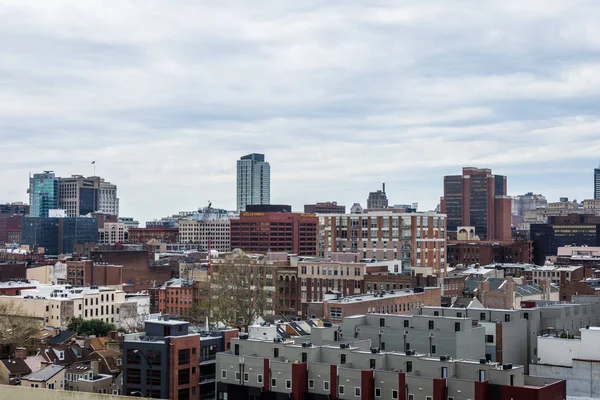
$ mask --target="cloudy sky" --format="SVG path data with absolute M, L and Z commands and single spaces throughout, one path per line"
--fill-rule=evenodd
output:
M 29 173 L 53 170 L 60 175 L 93 174 L 92 159 L 97 161 L 97 174 L 118 185 L 122 214 L 144 221 L 205 205 L 210 199 L 215 207 L 235 208 L 235 160 L 250 152 L 264 152 L 272 168 L 272 202 L 292 204 L 297 210 L 309 202 L 335 200 L 343 204 L 366 203 L 367 194 L 385 182 L 391 203 L 419 202 L 423 210 L 438 205 L 444 174 L 458 174 L 464 165 L 492 168 L 495 173 L 508 175 L 509 195 L 532 191 L 556 200 L 560 196 L 591 198 L 593 169 L 600 161 L 600 0 L 406 1 L 364 1 L 182 0 L 174 1 L 134 0 L 1 0 L 0 7 L 0 202 L 25 201 Z

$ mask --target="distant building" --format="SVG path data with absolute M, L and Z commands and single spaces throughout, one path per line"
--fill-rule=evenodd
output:
M 162 314 L 168 314 L 172 316 L 185 317 L 190 317 L 192 309 L 193 287 L 193 281 L 184 279 L 173 278 L 158 288 L 158 312 Z
M 8 243 L 12 244 L 21 242 L 22 221 L 25 214 L 0 214 L 0 244 Z
M 533 194 L 531 191 L 523 195 L 513 196 L 512 199 L 512 214 L 518 216 L 524 217 L 526 212 L 543 208 L 547 207 L 548 203 L 545 197 L 540 194 Z
M 102 178 L 100 178 L 100 186 L 99 207 L 99 211 L 112 215 L 119 216 L 119 199 L 117 196 L 117 185 L 111 183 L 106 181 Z
M 320 202 L 320 203 L 304 205 L 304 213 L 310 213 L 314 214 L 319 213 L 338 213 L 345 214 L 346 206 L 338 205 L 337 202 Z
M 98 211 L 100 207 L 100 177 L 92 177 L 86 178 L 81 175 L 73 175 L 69 178 L 59 178 L 59 209 L 65 210 L 68 217 L 77 217 L 89 214 Z
M 28 215 L 30 211 L 29 205 L 21 202 L 15 202 L 11 203 L 0 204 L 0 217 L 7 215 Z
M 68 218 L 53 218 L 31 217 L 24 217 L 22 224 L 22 234 L 21 243 L 26 245 L 43 247 L 46 255 L 55 255 L 72 253 L 75 244 L 96 242 L 98 238 L 98 223 L 97 219 L 84 217 Z
M 277 252 L 288 252 L 299 255 L 313 256 L 317 255 L 317 232 L 318 218 L 312 214 L 306 214 L 286 212 L 241 212 L 239 219 L 230 220 L 231 232 L 231 249 L 239 248 L 247 252 L 266 253 L 270 251 Z
M 367 209 L 371 210 L 382 209 L 388 208 L 388 201 L 385 189 L 385 182 L 382 188 L 382 190 L 378 190 L 374 192 L 370 192 L 367 201 Z
M 242 157 L 237 162 L 237 211 L 246 211 L 246 206 L 250 204 L 270 204 L 270 164 L 266 162 L 264 154 L 253 153 Z
M 46 171 L 43 173 L 38 173 L 29 178 L 29 187 L 28 191 L 29 195 L 30 210 L 29 215 L 33 217 L 48 217 L 49 210 L 59 208 L 59 178 L 56 177 L 53 171 Z
M 556 256 L 559 247 L 567 246 L 571 245 L 576 246 L 600 246 L 600 217 L 593 215 L 572 214 L 565 216 L 549 216 L 547 224 L 531 224 L 530 229 L 530 237 L 533 242 L 534 250 L 534 263 L 538 265 L 543 265 L 549 256 Z
M 179 243 L 179 228 L 128 228 L 128 243 L 144 244 L 153 239 L 163 243 Z
M 179 241 L 182 243 L 199 244 L 202 249 L 208 250 L 210 240 L 210 249 L 222 252 L 230 251 L 230 221 L 227 219 L 202 221 L 190 217 L 183 219 L 179 219 L 177 222 L 179 234 Z
M 594 169 L 594 199 L 596 200 L 600 200 L 600 165 L 599 167 Z
M 464 167 L 461 175 L 444 176 L 444 196 L 441 202 L 441 212 L 447 214 L 448 220 L 447 228 L 449 233 L 455 232 L 458 226 L 474 226 L 479 236 L 484 240 L 511 240 L 511 199 L 507 195 L 507 180 L 505 176 L 499 175 L 493 175 L 491 169 L 482 169 L 471 167 Z
M 362 214 L 363 212 L 363 207 L 358 203 L 354 203 L 351 208 L 350 213 L 353 214 Z
M 447 261 L 448 265 L 453 267 L 460 264 L 464 266 L 478 264 L 485 265 L 495 263 L 531 263 L 533 258 L 533 249 L 532 242 L 528 240 L 516 241 L 475 241 L 463 240 L 465 241 L 450 240 L 447 244 Z
M 123 394 L 127 396 L 136 396 L 139 392 L 144 397 L 164 399 L 186 399 L 199 400 L 200 356 L 200 335 L 189 333 L 189 322 L 173 320 L 166 316 L 161 320 L 149 320 L 145 322 L 145 333 L 125 335 L 123 343 L 123 353 L 124 357 L 123 368 Z

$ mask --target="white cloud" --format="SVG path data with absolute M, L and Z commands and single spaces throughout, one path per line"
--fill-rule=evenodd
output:
M 441 191 L 442 175 L 459 173 L 461 165 L 476 165 L 509 175 L 509 190 L 538 192 L 582 198 L 591 196 L 591 168 L 597 164 L 600 147 L 598 104 L 600 93 L 600 30 L 596 20 L 600 10 L 598 1 L 551 0 L 467 2 L 423 1 L 323 2 L 222 1 L 217 3 L 184 0 L 174 3 L 132 0 L 76 1 L 7 0 L 0 7 L 0 201 L 24 200 L 28 173 L 53 168 L 61 175 L 92 174 L 91 160 L 96 160 L 98 173 L 119 185 L 123 213 L 147 220 L 213 201 L 216 206 L 235 207 L 235 159 L 250 152 L 264 152 L 272 165 L 272 200 L 300 207 L 305 203 L 328 199 L 351 205 L 385 182 L 392 203 L 418 201 L 427 208 L 436 206 Z

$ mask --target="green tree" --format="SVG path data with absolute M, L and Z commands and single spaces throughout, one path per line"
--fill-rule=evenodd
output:
M 106 336 L 108 332 L 116 330 L 115 326 L 113 324 L 105 322 L 99 319 L 85 320 L 81 318 L 73 318 L 68 325 L 67 329 L 74 331 L 82 335 L 94 335 L 98 337 Z

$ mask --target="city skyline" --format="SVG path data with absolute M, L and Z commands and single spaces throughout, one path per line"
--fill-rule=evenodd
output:
M 597 28 L 594 16 L 600 12 L 599 2 L 542 1 L 473 3 L 458 8 L 446 2 L 379 2 L 365 6 L 353 1 L 330 5 L 315 0 L 292 5 L 258 1 L 251 9 L 234 2 L 207 5 L 184 1 L 176 7 L 122 1 L 75 7 L 32 0 L 4 2 L 0 19 L 3 35 L 0 92 L 0 143 L 0 202 L 25 201 L 28 175 L 50 169 L 60 176 L 94 175 L 90 162 L 96 159 L 96 174 L 119 186 L 120 214 L 147 221 L 184 209 L 196 209 L 211 201 L 215 206 L 235 210 L 235 162 L 243 153 L 265 153 L 271 165 L 271 203 L 288 203 L 298 210 L 305 204 L 333 200 L 349 207 L 356 201 L 365 206 L 368 193 L 385 182 L 390 204 L 418 202 L 421 209 L 434 209 L 443 193 L 443 176 L 457 174 L 464 165 L 490 169 L 509 178 L 508 194 L 541 193 L 553 202 L 564 196 L 581 200 L 593 197 L 592 175 L 600 153 L 600 119 L 596 105 L 600 92 Z M 118 22 L 105 10 L 119 7 Z

